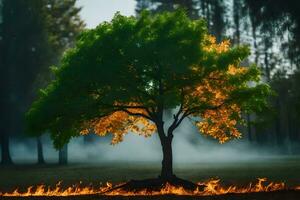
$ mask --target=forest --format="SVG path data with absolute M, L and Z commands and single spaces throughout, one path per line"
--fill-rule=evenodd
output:
M 264 83 L 269 83 L 273 92 L 268 99 L 269 107 L 262 111 L 254 114 L 243 113 L 244 122 L 247 128 L 242 128 L 243 138 L 256 147 L 267 147 L 273 149 L 277 154 L 284 155 L 300 154 L 300 131 L 299 127 L 300 115 L 300 94 L 299 90 L 300 78 L 300 36 L 300 16 L 297 12 L 300 8 L 300 3 L 292 0 L 281 1 L 275 0 L 254 1 L 250 0 L 137 0 L 135 12 L 138 17 L 144 9 L 154 13 L 160 13 L 164 11 L 173 11 L 179 8 L 183 8 L 190 19 L 206 19 L 206 25 L 210 33 L 216 37 L 217 43 L 228 38 L 235 47 L 245 43 L 251 50 L 251 56 L 242 64 L 246 66 L 256 65 L 261 69 Z M 53 78 L 51 71 L 53 65 L 59 65 L 64 51 L 74 46 L 75 39 L 85 30 L 85 23 L 80 15 L 81 8 L 76 5 L 76 0 L 29 0 L 25 1 L 13 0 L 1 0 L 0 25 L 0 58 L 1 112 L 0 121 L 1 163 L 5 165 L 14 163 L 9 151 L 14 148 L 10 140 L 25 141 L 31 133 L 26 132 L 24 117 L 33 101 L 37 98 L 40 88 L 44 88 Z M 35 137 L 35 145 L 29 148 L 36 148 L 37 163 L 44 163 L 45 159 L 43 155 L 43 142 L 40 137 Z M 68 151 L 66 145 L 58 151 L 60 164 L 66 164 Z

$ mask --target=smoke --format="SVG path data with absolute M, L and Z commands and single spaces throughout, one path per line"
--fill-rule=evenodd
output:
M 96 141 L 88 143 L 84 142 L 83 138 L 72 141 L 69 146 L 69 157 L 78 162 L 83 161 L 93 162 L 104 161 L 155 161 L 160 160 L 161 149 L 159 141 L 157 135 L 153 135 L 151 138 L 146 138 L 130 133 L 125 136 L 124 141 L 120 143 L 115 145 L 111 145 L 109 140 L 102 138 L 96 139 Z
M 239 161 L 244 161 L 261 158 L 268 156 L 274 155 L 269 148 L 263 149 L 248 143 L 247 139 L 242 139 L 230 141 L 224 144 L 219 144 L 218 141 L 200 134 L 196 128 L 190 121 L 185 120 L 174 133 L 173 150 L 174 163 L 224 162 Z M 162 150 L 157 133 L 148 138 L 129 133 L 124 137 L 124 141 L 116 145 L 110 145 L 110 137 L 100 137 L 96 136 L 91 138 L 91 141 L 87 141 L 82 137 L 71 140 L 68 146 L 68 151 L 69 161 L 75 163 L 98 163 L 118 161 L 123 161 L 130 162 L 134 161 L 139 162 L 160 162 L 162 158 Z M 11 152 L 13 160 L 17 162 L 36 162 L 37 158 L 36 141 L 31 138 L 25 141 L 13 141 L 11 145 Z M 43 149 L 45 160 L 49 163 L 56 163 L 58 159 L 58 152 L 54 149 L 48 136 L 43 136 Z
M 235 160 L 244 160 L 257 158 L 262 153 L 257 151 L 246 142 L 241 140 L 232 141 L 226 144 L 220 144 L 216 141 L 208 137 L 202 136 L 191 123 L 186 120 L 178 129 L 174 134 L 173 147 L 174 163 L 183 163 L 212 162 L 216 161 L 223 162 Z M 160 162 L 162 158 L 162 151 L 158 135 L 156 134 L 149 138 L 144 138 L 144 137 L 129 133 L 125 136 L 124 141 L 116 145 L 110 145 L 110 140 L 103 138 L 96 139 L 94 142 L 89 143 L 85 143 L 82 138 L 72 141 L 69 146 L 69 153 L 70 159 L 80 162 L 83 161 L 93 162 L 106 161 L 147 161 Z

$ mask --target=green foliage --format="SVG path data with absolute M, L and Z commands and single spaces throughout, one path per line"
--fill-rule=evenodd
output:
M 247 47 L 237 47 L 223 53 L 209 52 L 203 50 L 207 45 L 207 36 L 206 23 L 202 20 L 190 20 L 182 9 L 175 12 L 165 12 L 160 14 L 152 15 L 148 12 L 142 12 L 138 18 L 121 16 L 118 12 L 110 23 L 102 23 L 94 29 L 84 31 L 77 40 L 75 47 L 67 51 L 62 59 L 60 67 L 54 69 L 56 78 L 46 89 L 42 90 L 39 99 L 35 101 L 27 114 L 28 130 L 36 135 L 41 134 L 45 131 L 50 131 L 56 147 L 60 147 L 72 137 L 77 136 L 79 131 L 83 128 L 86 121 L 107 116 L 114 112 L 128 108 L 130 103 L 135 102 L 141 108 L 148 112 L 147 118 L 156 123 L 162 110 L 173 109 L 183 104 L 183 99 L 193 99 L 192 94 L 182 92 L 187 88 L 196 88 L 212 71 L 219 72 L 225 72 L 231 64 L 238 64 L 250 53 Z M 232 100 L 247 110 L 252 111 L 265 105 L 265 96 L 269 93 L 269 89 L 266 85 L 258 83 L 250 87 L 246 84 L 250 81 L 257 81 L 259 76 L 257 68 L 253 67 L 245 75 L 229 77 L 228 85 L 240 85 L 239 90 L 232 92 Z M 195 104 L 204 111 L 211 105 L 197 105 L 196 99 L 193 104 L 187 105 L 186 110 L 192 109 L 191 105 Z

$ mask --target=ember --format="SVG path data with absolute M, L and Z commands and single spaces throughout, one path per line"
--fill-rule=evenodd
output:
M 210 180 L 206 182 L 201 182 L 197 183 L 200 187 L 192 192 L 181 187 L 176 187 L 169 184 L 168 183 L 162 187 L 160 191 L 150 191 L 147 189 L 135 191 L 127 191 L 121 188 L 123 184 L 114 185 L 114 186 L 110 183 L 106 183 L 106 185 L 101 186 L 97 188 L 91 187 L 84 187 L 76 185 L 71 186 L 65 189 L 61 188 L 61 181 L 53 188 L 44 185 L 32 186 L 28 187 L 27 192 L 21 192 L 17 189 L 10 193 L 0 193 L 0 196 L 65 196 L 88 195 L 117 195 L 126 196 L 147 195 L 151 196 L 156 195 L 167 195 L 165 194 L 184 195 L 204 196 L 213 195 L 219 195 L 231 193 L 245 193 L 262 192 L 266 192 L 282 190 L 287 189 L 300 190 L 300 186 L 292 188 L 287 188 L 283 182 L 273 183 L 275 182 L 268 182 L 266 178 L 258 178 L 256 184 L 249 183 L 247 187 L 229 186 L 225 187 L 220 184 L 220 179 L 216 179 Z M 204 186 L 204 190 L 200 190 L 198 189 Z

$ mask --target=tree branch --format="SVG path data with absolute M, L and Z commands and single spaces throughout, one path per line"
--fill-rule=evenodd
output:
M 178 126 L 181 122 L 182 122 L 183 118 L 184 115 L 182 115 L 180 119 L 178 119 L 183 110 L 184 104 L 184 93 L 182 88 L 181 91 L 181 103 L 180 107 L 178 111 L 175 115 L 173 115 L 174 120 L 170 127 L 168 129 L 168 135 L 170 135 L 170 138 L 173 132 Z
M 126 109 L 122 109 L 119 111 L 123 111 L 132 116 L 136 116 L 143 117 L 149 120 L 154 122 L 154 121 L 151 117 L 146 115 L 142 113 L 138 113 L 130 112 L 130 111 Z
M 186 113 L 188 113 L 188 115 L 190 115 L 194 113 L 198 112 L 198 110 L 215 110 L 220 108 L 226 104 L 227 104 L 232 101 L 232 99 L 228 99 L 226 102 L 226 100 L 224 101 L 220 104 L 216 106 L 204 105 L 197 106 L 187 110 Z
M 143 117 L 154 122 L 153 116 L 152 115 L 149 109 L 150 108 L 148 108 L 144 106 L 139 106 L 123 105 L 117 105 L 105 104 L 101 104 L 103 105 L 111 108 L 115 111 L 113 112 L 119 111 L 123 111 L 130 115 L 134 116 L 138 116 Z M 128 110 L 129 109 L 144 109 L 147 113 L 149 115 L 146 115 L 142 113 L 135 113 Z

